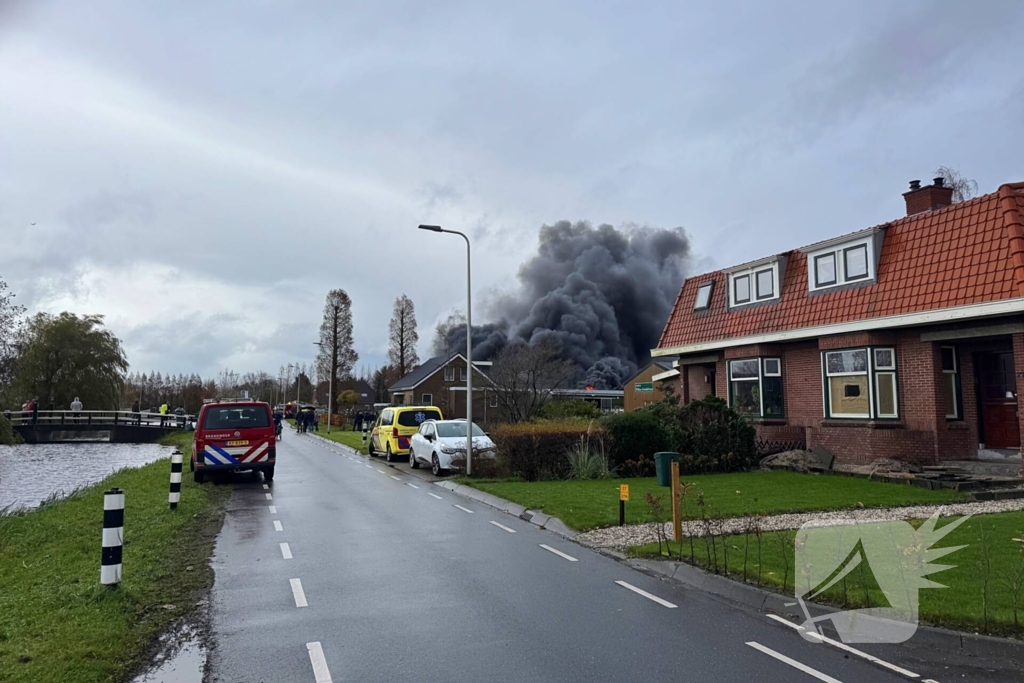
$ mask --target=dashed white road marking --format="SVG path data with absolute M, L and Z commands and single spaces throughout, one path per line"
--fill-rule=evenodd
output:
M 266 499 L 271 500 L 273 499 L 273 497 L 271 493 L 265 493 Z
M 315 683 L 333 683 L 323 652 L 321 642 L 317 641 L 306 644 L 315 678 Z
M 443 500 L 444 499 L 440 496 L 436 494 L 428 492 L 428 496 L 429 495 L 439 500 Z
M 512 533 L 516 533 L 516 531 L 510 528 L 495 521 L 490 521 L 489 523 L 507 532 Z
M 452 506 L 456 508 L 457 508 L 467 513 L 473 514 L 473 511 L 460 505 L 456 504 Z
M 277 514 L 277 511 L 276 506 L 272 505 L 269 506 L 269 512 L 272 514 Z
M 545 544 L 539 544 L 540 547 L 571 562 L 577 562 L 578 559 Z
M 393 479 L 397 481 L 401 481 L 401 480 L 398 476 L 392 475 L 390 475 L 392 479 Z
M 745 644 L 769 656 L 817 679 L 826 683 L 842 683 L 841 681 L 786 656 L 756 642 L 750 641 Z
M 269 485 L 265 483 L 262 486 L 263 489 L 269 489 Z
M 275 530 L 279 532 L 283 531 L 282 523 L 278 520 L 274 520 L 273 522 Z
M 821 635 L 816 632 L 806 630 L 803 626 L 793 623 L 778 615 L 768 614 L 767 617 L 803 633 L 807 636 L 819 642 L 823 642 L 838 648 L 844 651 L 862 658 L 868 661 L 910 678 L 918 679 L 920 675 L 880 659 L 867 653 L 851 647 L 843 643 Z
M 407 483 L 407 485 L 415 489 L 419 489 L 420 488 L 416 485 L 411 483 Z
M 654 595 L 623 581 L 616 581 L 615 583 L 655 602 L 671 609 L 677 608 L 677 605 L 674 604 Z
M 365 464 L 365 467 L 373 469 L 373 467 L 369 464 Z
M 292 554 L 288 543 L 280 543 L 280 548 L 284 559 L 292 559 Z
M 290 578 L 290 583 L 295 603 L 297 608 L 307 607 L 308 605 L 301 582 L 299 578 Z
M 384 474 L 386 474 L 386 472 L 385 471 L 380 469 L 376 469 L 377 472 Z

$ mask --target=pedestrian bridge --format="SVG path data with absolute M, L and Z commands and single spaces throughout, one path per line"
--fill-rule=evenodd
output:
M 134 413 L 130 411 L 39 411 L 34 415 L 30 412 L 8 411 L 3 414 L 11 421 L 14 429 L 26 443 L 86 442 L 99 441 L 118 443 L 143 443 L 155 441 L 171 432 L 194 429 L 195 415 L 164 415 L 148 412 Z

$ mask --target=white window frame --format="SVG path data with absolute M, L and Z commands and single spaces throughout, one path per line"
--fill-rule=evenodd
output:
M 779 261 L 766 262 L 741 270 L 731 272 L 728 276 L 729 304 L 730 308 L 735 308 L 777 300 L 780 298 Z M 772 279 L 772 293 L 768 296 L 760 296 L 757 286 L 758 274 L 770 270 Z M 745 277 L 749 280 L 749 300 L 737 301 L 736 292 L 736 281 Z
M 710 308 L 711 298 L 713 296 L 714 282 L 713 280 L 699 285 L 694 304 L 694 310 L 705 310 Z M 701 303 L 702 293 L 706 291 L 707 293 L 706 300 L 703 305 Z
M 944 375 L 943 380 L 945 382 L 949 381 L 951 375 L 953 383 L 953 414 L 946 413 L 947 420 L 960 420 L 960 404 L 962 399 L 960 395 L 960 390 L 959 363 L 957 349 L 955 346 L 940 346 L 940 366 Z M 942 351 L 949 349 L 951 351 L 953 360 L 953 370 L 948 370 L 942 366 Z
M 467 379 L 467 368 L 463 366 L 459 368 L 460 370 L 460 381 L 466 381 Z
M 727 389 L 726 394 L 728 405 L 732 408 L 732 382 L 756 382 L 758 389 L 758 413 L 749 417 L 764 418 L 764 401 L 763 378 L 768 377 L 781 377 L 781 358 L 774 356 L 768 357 L 753 357 L 732 359 L 728 361 L 727 370 Z M 733 364 L 737 362 L 757 360 L 757 377 L 733 378 Z M 766 361 L 775 361 L 778 365 L 778 371 L 769 373 L 765 369 Z M 769 416 L 769 419 L 785 419 L 785 406 L 783 402 L 783 416 Z M 783 395 L 786 389 L 783 385 Z
M 431 393 L 422 393 L 421 396 L 421 404 L 426 405 L 433 406 L 433 397 Z
M 455 367 L 451 366 L 447 366 L 449 367 L 445 367 L 444 376 L 444 380 L 447 382 L 451 382 L 455 381 Z
M 807 252 L 807 261 L 809 292 L 820 291 L 851 284 L 874 281 L 876 277 L 874 256 L 875 234 L 834 245 L 814 251 Z M 853 278 L 848 277 L 846 273 L 846 251 L 863 247 L 866 251 L 867 275 Z M 830 255 L 834 258 L 836 282 L 818 285 L 816 262 L 818 258 Z
M 489 398 L 489 408 L 498 408 L 498 397 L 496 393 L 492 393 Z
M 845 419 L 868 420 L 874 419 L 893 420 L 899 419 L 899 392 L 896 351 L 896 347 L 852 347 L 822 352 L 823 405 L 827 406 L 826 419 Z M 868 415 L 834 412 L 830 378 L 844 376 L 866 376 L 868 392 Z M 866 370 L 862 371 L 840 372 L 828 372 L 828 358 L 829 354 L 863 350 L 867 354 Z M 878 411 L 877 398 L 879 394 L 878 379 L 882 375 L 892 375 L 894 389 L 893 404 L 895 412 L 891 414 L 883 414 Z M 876 367 L 876 353 L 883 350 L 891 352 L 893 364 L 890 366 Z

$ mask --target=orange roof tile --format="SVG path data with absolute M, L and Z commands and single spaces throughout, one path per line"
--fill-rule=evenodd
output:
M 803 250 L 789 251 L 779 301 L 732 311 L 727 311 L 727 278 L 725 270 L 689 277 L 684 283 L 657 347 L 664 349 L 829 324 L 868 321 L 873 318 L 942 309 L 969 304 L 1024 297 L 1024 182 L 1000 186 L 999 191 L 941 209 L 905 217 L 885 225 L 883 244 L 874 283 L 848 289 L 809 294 L 807 259 Z M 693 311 L 699 285 L 714 280 L 710 309 Z

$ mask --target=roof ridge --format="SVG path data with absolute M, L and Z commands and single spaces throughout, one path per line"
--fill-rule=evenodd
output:
M 1011 266 L 1013 270 L 1014 282 L 1018 295 L 1024 296 L 1024 224 L 1018 204 L 1014 185 L 1004 184 L 998 190 L 999 200 L 1010 253 Z M 1019 187 L 1024 188 L 1024 183 L 1016 183 Z

